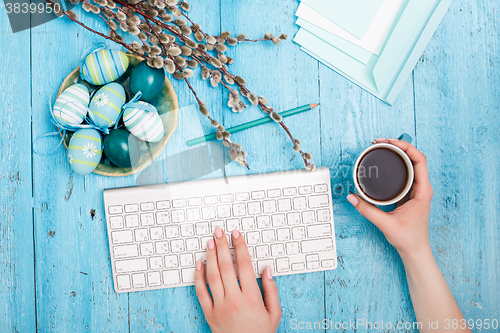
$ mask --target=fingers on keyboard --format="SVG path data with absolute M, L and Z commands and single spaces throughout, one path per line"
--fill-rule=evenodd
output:
M 255 292 L 259 288 L 256 280 L 255 273 L 250 255 L 247 246 L 243 237 L 237 230 L 234 230 L 232 234 L 233 242 L 235 250 L 236 260 L 238 272 L 241 288 L 243 292 Z

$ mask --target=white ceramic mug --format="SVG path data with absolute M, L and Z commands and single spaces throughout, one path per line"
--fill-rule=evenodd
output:
M 404 198 L 408 193 L 413 185 L 414 175 L 414 171 L 412 163 L 410 159 L 403 150 L 396 146 L 391 144 L 385 143 L 377 143 L 364 150 L 357 159 L 353 169 L 353 180 L 357 193 L 361 198 L 370 203 L 376 205 L 384 206 L 393 204 L 398 202 Z M 403 160 L 407 168 L 408 173 L 407 182 L 405 187 L 403 191 L 396 197 L 390 200 L 386 201 L 382 201 L 374 200 L 364 193 L 359 184 L 358 179 L 358 173 L 359 165 L 364 156 L 369 152 L 378 148 L 385 148 L 391 150 L 400 156 Z M 406 141 L 411 143 L 412 138 L 408 134 L 404 134 L 398 139 Z

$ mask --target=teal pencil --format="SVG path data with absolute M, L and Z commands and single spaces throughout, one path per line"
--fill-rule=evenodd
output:
M 232 134 L 254 127 L 267 123 L 274 121 L 268 116 L 268 117 L 263 118 L 256 120 L 240 125 L 230 128 L 226 129 L 226 131 Z M 283 118 L 311 110 L 320 104 L 308 104 L 303 106 L 279 113 Z M 216 133 L 215 133 L 187 141 L 187 146 L 192 146 L 204 142 L 210 141 L 216 139 Z

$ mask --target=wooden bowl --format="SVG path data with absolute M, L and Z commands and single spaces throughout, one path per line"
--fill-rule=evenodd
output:
M 117 177 L 122 176 L 128 176 L 144 169 L 163 152 L 170 138 L 176 129 L 178 121 L 178 101 L 177 96 L 170 81 L 167 77 L 162 92 L 150 103 L 157 108 L 159 114 L 164 126 L 164 136 L 159 142 L 151 143 L 139 140 L 141 153 L 141 157 L 137 165 L 131 168 L 124 168 L 113 165 L 104 154 L 94 173 L 105 176 Z M 129 78 L 133 69 L 144 58 L 131 54 L 127 54 L 129 61 L 129 66 L 126 72 L 115 82 L 119 83 L 124 87 L 128 101 L 133 97 L 129 85 Z M 58 96 L 67 88 L 76 83 L 84 84 L 89 90 L 91 94 L 101 87 L 92 85 L 80 78 L 79 66 L 66 77 L 58 91 Z M 69 142 L 74 132 L 67 132 L 64 141 L 65 148 L 68 148 Z

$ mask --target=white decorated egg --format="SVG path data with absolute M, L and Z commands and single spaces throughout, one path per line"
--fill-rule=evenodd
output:
M 125 52 L 107 49 L 102 49 L 93 52 L 86 57 L 80 69 L 81 78 L 94 85 L 103 85 L 115 81 L 125 73 L 129 65 L 129 60 Z
M 87 87 L 82 84 L 74 84 L 66 89 L 60 94 L 55 103 L 52 111 L 55 119 L 61 126 L 74 125 L 80 125 L 86 117 L 88 104 L 90 99 Z
M 93 97 L 89 106 L 89 116 L 99 128 L 108 128 L 114 125 L 120 117 L 121 109 L 125 102 L 125 90 L 119 83 L 109 83 L 98 90 Z
M 150 142 L 158 142 L 164 137 L 164 126 L 156 108 L 150 104 L 142 101 L 140 101 L 131 104 L 124 109 L 123 120 L 126 127 L 134 136 L 142 140 Z
M 92 173 L 99 163 L 102 155 L 102 139 L 100 133 L 94 129 L 80 129 L 74 133 L 70 140 L 68 148 L 68 160 L 73 171 L 78 174 L 84 176 Z

